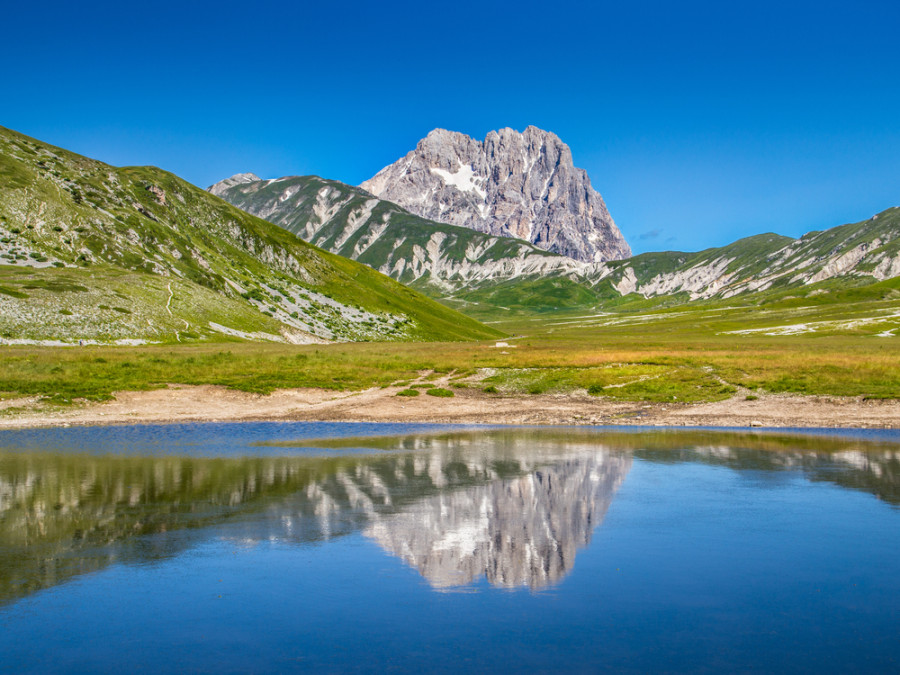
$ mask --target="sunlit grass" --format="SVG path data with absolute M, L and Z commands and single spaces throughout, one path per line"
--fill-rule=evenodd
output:
M 740 386 L 752 391 L 890 398 L 900 397 L 900 337 L 878 337 L 887 328 L 882 324 L 800 335 L 733 334 L 731 330 L 797 322 L 797 308 L 681 310 L 677 311 L 583 319 L 562 315 L 502 324 L 503 331 L 520 336 L 499 349 L 493 342 L 409 343 L 352 343 L 300 346 L 247 343 L 75 348 L 0 347 L 0 389 L 5 397 L 30 394 L 50 397 L 59 402 L 80 398 L 104 399 L 116 391 L 157 388 L 172 384 L 214 384 L 262 394 L 281 388 L 314 387 L 336 390 L 358 390 L 450 375 L 452 381 L 485 380 L 478 388 L 499 394 L 548 394 L 578 391 L 624 400 L 671 401 L 705 401 L 729 398 Z M 890 307 L 881 302 L 843 308 L 828 306 L 818 313 L 806 310 L 802 320 L 867 316 Z

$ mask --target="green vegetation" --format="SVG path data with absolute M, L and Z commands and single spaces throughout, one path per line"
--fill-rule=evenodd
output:
M 337 390 L 355 390 L 429 378 L 452 375 L 454 382 L 477 382 L 487 393 L 508 394 L 583 392 L 628 401 L 710 401 L 762 392 L 900 398 L 900 361 L 897 357 L 900 328 L 900 294 L 895 292 L 898 282 L 883 282 L 855 302 L 805 303 L 789 297 L 751 309 L 734 306 L 697 306 L 640 313 L 558 314 L 524 318 L 500 325 L 504 331 L 522 336 L 500 350 L 492 342 L 398 343 L 351 343 L 301 346 L 247 343 L 64 348 L 0 347 L 0 391 L 69 400 L 81 397 L 103 398 L 117 391 L 164 387 L 169 384 L 215 384 L 263 394 L 277 388 L 316 387 Z M 857 289 L 834 294 L 839 299 Z
M 502 307 L 504 312 L 510 315 L 555 312 L 560 310 L 585 308 L 597 306 L 603 299 L 601 295 L 585 285 L 564 277 L 512 280 L 489 285 L 469 291 L 463 291 L 443 300 L 447 305 L 485 317 L 496 316 L 497 308 Z
M 437 397 L 452 397 L 455 395 L 453 391 L 445 388 L 435 387 L 436 388 L 427 389 L 425 392 L 427 395 Z
M 285 229 L 253 217 L 163 171 L 150 167 L 117 169 L 0 129 L 0 341 L 56 340 L 85 346 L 66 349 L 21 345 L 0 347 L 0 390 L 6 398 L 27 394 L 62 404 L 81 398 L 104 400 L 117 391 L 158 388 L 173 384 L 214 384 L 259 393 L 298 386 L 350 391 L 405 382 L 404 395 L 453 395 L 452 390 L 415 382 L 452 375 L 452 387 L 472 386 L 494 395 L 579 392 L 627 401 L 706 401 L 771 392 L 863 396 L 871 399 L 900 397 L 900 359 L 896 359 L 900 327 L 900 278 L 873 283 L 873 277 L 855 274 L 807 282 L 780 275 L 762 292 L 698 301 L 681 291 L 648 299 L 637 293 L 622 295 L 613 286 L 629 268 L 639 282 L 721 260 L 724 271 L 755 279 L 777 263 L 784 271 L 808 258 L 816 261 L 809 271 L 856 246 L 874 246 L 888 263 L 900 252 L 900 209 L 891 209 L 868 221 L 808 235 L 795 242 L 771 233 L 695 254 L 663 251 L 609 264 L 614 273 L 596 282 L 565 278 L 522 278 L 469 290 L 444 301 L 490 323 L 487 327 L 362 265 L 306 244 Z M 446 228 L 444 246 L 464 257 L 512 255 L 521 242 L 502 240 L 485 249 L 484 236 L 461 228 Z M 382 213 L 411 245 L 423 246 L 435 230 L 407 213 Z M 502 349 L 489 342 L 454 342 L 506 334 L 520 337 Z M 300 191 L 311 199 L 330 182 L 310 178 Z M 338 341 L 332 344 L 285 345 L 288 339 L 309 340 L 311 335 Z M 380 240 L 365 251 L 373 263 L 390 241 Z M 436 294 L 436 287 L 427 277 L 416 284 Z M 94 346 L 116 343 L 156 343 L 129 347 Z M 413 250 L 401 249 L 396 259 L 411 259 Z M 404 342 L 412 339 L 441 341 L 427 345 Z M 873 270 L 865 260 L 857 271 Z M 341 245 L 356 247 L 359 237 Z
M 816 304 L 837 302 L 827 296 L 834 293 L 847 293 L 846 301 L 853 301 L 853 295 L 866 299 L 880 286 L 879 277 L 888 276 L 900 265 L 900 207 L 883 211 L 868 220 L 808 234 L 797 240 L 770 233 L 745 238 L 727 246 L 694 253 L 674 252 L 654 252 L 604 264 L 608 271 L 598 280 L 589 273 L 571 278 L 556 276 L 542 278 L 525 276 L 512 279 L 481 282 L 477 287 L 447 295 L 425 288 L 446 304 L 477 318 L 495 320 L 499 313 L 505 322 L 530 315 L 568 310 L 586 312 L 593 311 L 642 312 L 688 305 L 714 305 L 727 296 L 727 304 L 751 307 L 789 297 L 810 299 L 823 294 Z M 644 292 L 627 292 L 632 287 Z
M 399 391 L 396 395 L 399 396 L 408 397 L 412 397 L 419 396 L 420 392 L 415 389 L 410 388 Z
M 105 342 L 134 339 L 174 342 L 190 341 L 188 326 L 208 337 L 235 342 L 238 338 L 209 329 L 210 321 L 249 333 L 262 333 L 277 337 L 281 328 L 279 322 L 264 315 L 240 300 L 224 297 L 209 289 L 179 279 L 171 280 L 152 274 L 128 271 L 105 265 L 95 265 L 88 268 L 68 268 L 64 269 L 0 266 L 0 283 L 27 301 L 20 304 L 0 302 L 0 339 L 41 340 L 67 337 L 71 340 L 84 339 Z M 171 314 L 166 311 L 167 303 Z
M 156 342 L 179 342 L 230 338 L 302 341 L 318 338 L 342 340 L 445 340 L 485 338 L 500 334 L 367 267 L 311 246 L 282 228 L 248 214 L 162 170 L 151 167 L 116 168 L 43 143 L 0 127 L 0 313 L 7 338 L 64 341 L 126 339 Z M 44 317 L 55 305 L 54 321 L 35 320 L 29 315 L 36 305 Z M 61 307 L 74 311 L 67 321 L 59 321 Z M 79 294 L 87 294 L 96 303 L 90 309 Z

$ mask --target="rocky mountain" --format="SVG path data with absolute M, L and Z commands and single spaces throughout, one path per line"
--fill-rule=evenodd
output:
M 798 239 L 767 233 L 743 239 L 728 245 L 693 253 L 669 251 L 642 254 L 629 259 L 585 266 L 569 274 L 546 277 L 526 276 L 495 282 L 455 293 L 448 303 L 486 317 L 497 307 L 524 312 L 571 308 L 646 308 L 655 304 L 675 305 L 693 301 L 734 299 L 743 302 L 760 302 L 786 294 L 801 296 L 829 295 L 835 291 L 870 286 L 900 278 L 900 208 L 894 207 L 861 222 L 809 233 Z
M 460 290 L 526 276 L 540 277 L 574 275 L 585 276 L 593 269 L 606 269 L 594 263 L 584 263 L 545 251 L 523 240 L 485 234 L 466 228 L 436 222 L 415 215 L 391 202 L 375 198 L 359 188 L 313 176 L 293 176 L 265 181 L 246 172 L 217 183 L 207 189 L 247 212 L 281 226 L 305 240 L 339 255 L 362 262 L 403 283 L 426 290 L 434 296 L 442 297 Z
M 118 168 L 62 150 L 0 127 L 0 343 L 68 343 L 81 341 L 126 344 L 207 339 L 243 339 L 300 342 L 339 340 L 463 338 L 492 336 L 497 333 L 362 265 L 320 250 L 276 226 L 248 214 L 166 172 L 153 167 Z
M 440 129 L 434 130 L 418 143 L 415 149 L 362 184 L 363 189 L 378 197 L 395 203 L 415 214 L 439 222 L 460 226 L 493 235 L 523 239 L 542 249 L 584 262 L 599 262 L 630 257 L 631 251 L 610 215 L 600 194 L 593 189 L 585 171 L 574 166 L 571 151 L 555 134 L 530 126 L 522 133 L 508 128 L 490 132 L 482 142 L 464 134 Z
M 686 300 L 717 298 L 725 299 L 753 292 L 804 287 L 823 290 L 838 284 L 844 286 L 860 286 L 900 276 L 900 208 L 894 207 L 863 221 L 809 233 L 796 240 L 770 233 L 743 239 L 726 246 L 693 253 L 668 252 L 643 254 L 626 261 L 610 263 L 606 282 L 609 290 L 619 295 L 636 294 L 643 297 L 681 296 Z

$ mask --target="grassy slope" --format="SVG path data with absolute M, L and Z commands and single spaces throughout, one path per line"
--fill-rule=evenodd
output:
M 874 246 L 876 239 L 879 244 L 878 249 L 893 257 L 900 253 L 900 207 L 893 207 L 882 212 L 867 220 L 804 235 L 793 248 L 793 255 L 787 258 L 784 264 L 790 268 L 799 260 L 813 256 L 821 256 L 831 253 L 843 254 L 859 246 Z M 870 271 L 874 265 L 866 261 L 859 266 L 860 270 Z
M 492 372 L 487 383 L 502 392 L 563 392 L 581 388 L 616 399 L 641 401 L 711 401 L 731 396 L 737 387 L 774 392 L 900 397 L 900 361 L 896 357 L 896 333 L 900 331 L 900 278 L 872 284 L 861 278 L 827 280 L 811 286 L 776 288 L 763 293 L 667 308 L 649 307 L 660 300 L 622 300 L 630 311 L 587 312 L 579 306 L 579 287 L 566 286 L 550 289 L 534 283 L 530 289 L 547 310 L 539 316 L 494 311 L 490 317 L 501 330 L 525 335 L 503 350 L 483 344 L 351 344 L 299 347 L 279 345 L 207 345 L 118 349 L 87 347 L 82 349 L 60 350 L 21 347 L 0 350 L 0 391 L 47 395 L 62 400 L 80 396 L 104 397 L 114 390 L 159 387 L 171 382 L 219 384 L 261 393 L 280 387 L 315 386 L 336 389 L 356 389 L 410 379 L 426 369 L 458 375 Z M 776 247 L 782 242 L 755 238 L 743 244 L 749 260 L 752 247 Z M 337 258 L 335 263 L 364 275 L 375 273 Z M 555 292 L 554 305 L 570 308 L 551 312 L 546 297 Z M 54 292 L 20 287 L 10 292 Z M 653 256 L 646 256 L 648 268 L 653 265 Z M 671 253 L 659 257 L 687 255 Z
M 116 268 L 183 282 L 185 292 L 198 302 L 209 298 L 201 313 L 216 316 L 218 299 L 228 299 L 230 327 L 250 332 L 262 326 L 276 333 L 283 324 L 301 329 L 313 326 L 342 339 L 464 339 L 490 336 L 496 333 L 363 266 L 317 249 L 278 227 L 250 215 L 164 171 L 151 167 L 114 168 L 0 128 L 0 248 L 4 252 L 0 262 L 53 265 L 98 295 L 107 291 L 104 274 L 86 274 L 84 270 Z M 176 317 L 204 337 L 213 335 L 206 324 L 194 325 L 189 313 Z M 148 303 L 147 312 L 162 313 L 157 294 L 150 293 L 141 300 Z M 149 337 L 173 338 L 174 334 L 162 330 L 143 330 Z M 5 270 L 6 283 L 16 285 L 16 269 Z M 138 283 L 133 294 L 138 302 L 144 284 Z M 52 278 L 55 267 L 47 267 L 41 274 Z M 61 308 L 74 299 L 59 295 Z M 35 271 L 22 268 L 23 280 Z M 356 313 L 341 309 L 341 305 L 362 310 Z M 22 323 L 6 331 L 22 329 Z
M 499 310 L 506 316 L 526 315 L 534 313 L 538 314 L 568 309 L 581 309 L 597 306 L 601 301 L 601 296 L 588 286 L 565 277 L 531 278 L 509 280 L 468 291 L 460 292 L 441 300 L 446 304 L 478 318 L 487 319 L 496 319 Z
M 697 253 L 670 251 L 645 253 L 629 259 L 605 263 L 615 272 L 612 276 L 593 285 L 585 281 L 576 281 L 563 277 L 552 279 L 515 279 L 457 294 L 442 301 L 475 317 L 485 319 L 495 316 L 499 307 L 507 317 L 525 316 L 568 309 L 582 311 L 597 309 L 624 311 L 645 311 L 650 309 L 682 305 L 690 300 L 686 292 L 647 298 L 635 293 L 623 296 L 613 286 L 613 280 L 618 280 L 626 268 L 632 268 L 639 283 L 646 283 L 658 275 L 684 270 L 722 257 L 733 258 L 728 270 L 742 269 L 745 276 L 751 276 L 764 268 L 770 255 L 795 240 L 775 234 L 764 234 L 742 239 L 725 247 L 708 249 Z
M 728 268 L 729 271 L 740 269 L 752 274 L 764 268 L 769 256 L 795 240 L 790 238 L 772 233 L 766 233 L 741 239 L 723 247 L 716 247 L 693 253 L 689 253 L 673 251 L 645 253 L 623 261 L 614 261 L 608 264 L 617 269 L 628 267 L 633 268 L 639 281 L 648 281 L 658 274 L 681 269 L 687 269 L 723 257 L 733 259 Z
M 834 260 L 849 254 L 860 247 L 865 248 L 865 259 L 846 273 L 840 273 L 828 280 L 829 288 L 846 288 L 875 283 L 878 279 L 867 275 L 876 267 L 878 258 L 895 258 L 900 252 L 900 208 L 894 207 L 886 210 L 867 220 L 806 234 L 798 240 L 769 233 L 741 239 L 725 247 L 713 248 L 696 253 L 667 252 L 643 254 L 627 260 L 608 263 L 615 273 L 609 279 L 602 281 L 596 289 L 603 298 L 618 305 L 623 304 L 610 283 L 619 279 L 626 269 L 631 268 L 640 284 L 647 283 L 659 274 L 680 272 L 721 259 L 730 260 L 725 273 L 737 273 L 731 287 L 759 278 L 772 277 L 771 290 L 796 289 L 800 291 L 809 284 L 808 280 Z M 686 293 L 680 302 L 689 300 Z M 668 302 L 664 297 L 659 302 Z
M 111 266 L 93 265 L 88 268 L 26 268 L 0 265 L 0 335 L 9 339 L 40 340 L 53 336 L 81 336 L 86 339 L 108 342 L 151 336 L 174 336 L 174 341 L 188 341 L 200 338 L 190 327 L 208 326 L 210 321 L 229 326 L 239 326 L 245 331 L 277 335 L 281 325 L 278 321 L 248 306 L 245 302 L 225 297 L 203 286 L 179 279 L 167 279 L 158 275 L 131 271 Z

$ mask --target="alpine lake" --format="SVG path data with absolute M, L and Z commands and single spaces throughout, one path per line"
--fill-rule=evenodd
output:
M 900 660 L 900 431 L 691 430 L 609 427 L 493 427 L 316 423 L 238 423 L 39 429 L 0 432 L 0 671 L 14 673 L 93 672 L 641 672 L 899 672 Z

